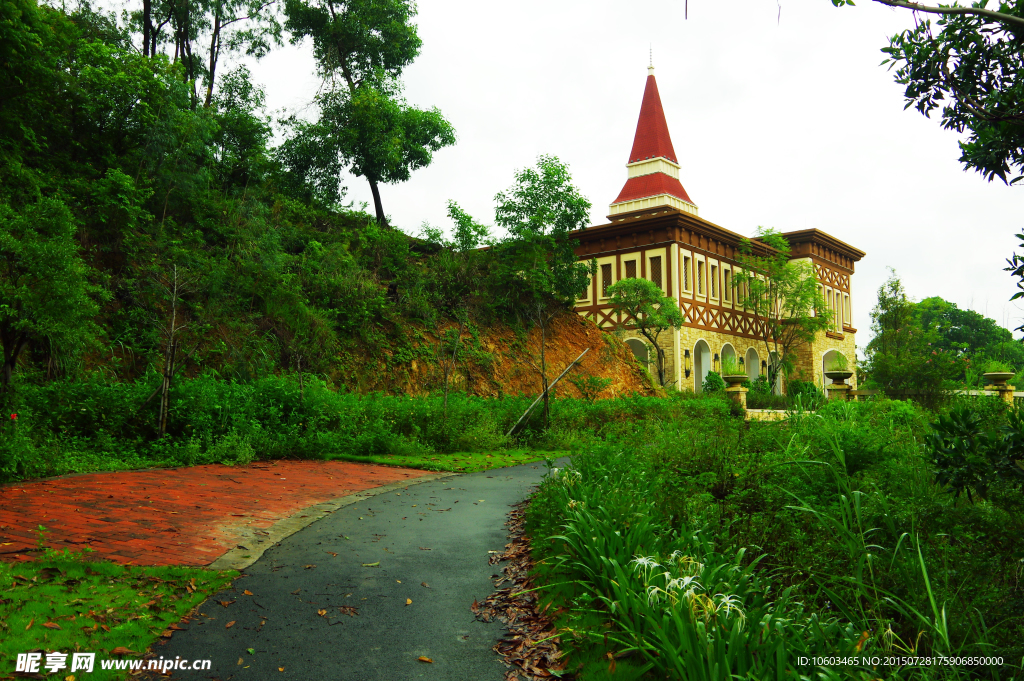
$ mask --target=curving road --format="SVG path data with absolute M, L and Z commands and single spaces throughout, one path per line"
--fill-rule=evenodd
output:
M 511 505 L 525 498 L 547 470 L 542 462 L 434 480 L 383 493 L 339 509 L 269 548 L 234 584 L 233 589 L 217 594 L 198 609 L 202 614 L 153 651 L 166 659 L 210 659 L 209 671 L 172 671 L 172 677 L 184 679 L 398 681 L 415 678 L 436 681 L 501 681 L 505 669 L 491 649 L 503 632 L 502 624 L 477 622 L 470 611 L 471 602 L 491 594 L 497 567 L 487 565 L 488 551 L 501 551 L 506 541 L 505 519 Z

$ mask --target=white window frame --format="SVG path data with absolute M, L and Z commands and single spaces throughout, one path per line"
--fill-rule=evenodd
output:
M 652 260 L 655 258 L 660 258 L 661 282 L 660 288 L 664 296 L 669 294 L 666 289 L 666 276 L 668 268 L 668 260 L 667 253 L 662 250 L 645 253 L 646 260 L 647 272 L 646 279 L 654 283 Z
M 680 269 L 679 276 L 681 293 L 686 295 L 691 298 L 693 294 L 693 256 L 692 252 L 680 249 L 679 254 Z

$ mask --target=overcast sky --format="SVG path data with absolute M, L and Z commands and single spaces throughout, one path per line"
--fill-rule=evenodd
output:
M 576 184 L 593 203 L 592 224 L 605 224 L 608 206 L 622 187 L 646 78 L 649 46 L 684 185 L 704 219 L 747 236 L 761 225 L 787 231 L 816 227 L 866 252 L 853 277 L 854 321 L 862 347 L 869 338 L 870 310 L 889 267 L 894 267 L 914 300 L 936 295 L 993 318 L 1010 329 L 1024 322 L 1024 308 L 1008 301 L 1015 283 L 1002 269 L 1020 230 L 1024 188 L 1010 188 L 961 169 L 956 133 L 942 130 L 937 121 L 903 109 L 902 89 L 880 62 L 887 37 L 912 25 L 912 14 L 863 1 L 855 7 L 835 8 L 825 0 L 755 0 L 689 0 L 689 19 L 684 19 L 684 1 L 649 2 L 538 0 L 498 3 L 461 0 L 421 0 L 417 20 L 423 53 L 405 72 L 406 98 L 413 105 L 439 108 L 457 129 L 458 145 L 438 152 L 431 167 L 415 172 L 408 183 L 380 187 L 384 208 L 398 227 L 415 234 L 423 221 L 447 228 L 446 202 L 453 198 L 480 221 L 493 223 L 493 195 L 511 184 L 515 170 L 532 164 L 539 154 L 555 154 L 570 166 Z M 279 49 L 253 67 L 255 79 L 266 88 L 269 109 L 300 110 L 319 87 L 309 44 Z M 343 179 L 350 200 L 372 203 L 369 188 L 361 177 Z

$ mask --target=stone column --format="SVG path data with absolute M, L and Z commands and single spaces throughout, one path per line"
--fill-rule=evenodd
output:
M 728 397 L 742 409 L 746 411 L 746 396 L 748 389 L 741 385 L 735 385 L 724 388 Z
M 994 385 L 986 386 L 986 390 L 989 390 L 997 392 L 998 397 L 1012 407 L 1014 400 L 1015 387 L 1008 384 L 1004 384 L 1002 385 Z
M 851 386 L 845 383 L 834 383 L 826 386 L 829 401 L 844 401 L 848 399 Z

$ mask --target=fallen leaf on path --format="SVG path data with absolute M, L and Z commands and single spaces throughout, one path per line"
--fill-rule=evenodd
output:
M 131 650 L 128 648 L 123 646 L 119 646 L 109 651 L 109 654 L 114 655 L 120 655 L 137 654 L 136 651 Z
M 174 631 L 187 631 L 187 629 L 180 626 L 176 624 L 172 624 L 167 628 Z
M 218 601 L 219 604 L 226 608 L 235 602 L 234 600 L 229 600 L 231 601 Z
M 45 628 L 60 630 L 61 628 L 57 623 L 51 622 L 47 622 L 42 624 L 42 626 L 47 627 Z
M 293 594 L 291 595 L 296 595 L 300 593 L 301 591 L 301 589 L 297 589 L 289 593 Z
M 433 663 L 433 660 L 430 658 L 425 656 L 421 656 L 417 658 L 419 661 L 427 663 Z
M 331 555 L 333 557 L 337 557 L 338 553 L 330 551 L 325 551 L 325 553 L 327 553 Z
M 428 588 L 430 588 L 428 584 L 425 582 L 421 582 L 421 586 Z
M 243 665 L 244 661 L 243 658 L 240 657 L 237 662 L 238 667 L 239 666 Z
M 372 563 L 362 564 L 363 567 L 379 567 L 380 563 L 379 561 Z
M 235 621 L 229 621 L 225 626 L 225 628 L 230 628 L 237 622 Z
M 316 568 L 316 565 L 314 564 L 309 564 L 304 566 L 304 569 L 311 569 Z
M 283 672 L 284 671 L 284 667 L 279 667 L 279 672 Z
M 408 598 L 407 597 L 406 604 L 407 606 L 412 604 L 412 600 Z
M 172 637 L 174 632 L 169 629 L 163 631 L 160 636 L 163 638 L 170 638 Z
M 419 550 L 423 550 L 427 551 L 432 550 L 431 548 L 419 547 Z
M 254 655 L 255 653 L 254 649 L 252 648 L 248 648 L 247 651 L 250 655 Z
M 354 616 L 358 615 L 358 609 L 353 606 L 341 606 L 337 609 L 342 613 L 350 616 Z
M 317 612 L 318 615 L 322 617 L 323 617 L 326 615 L 327 611 L 326 609 L 319 609 Z
M 248 590 L 244 590 L 243 593 L 245 595 L 250 596 L 254 594 L 252 592 Z

